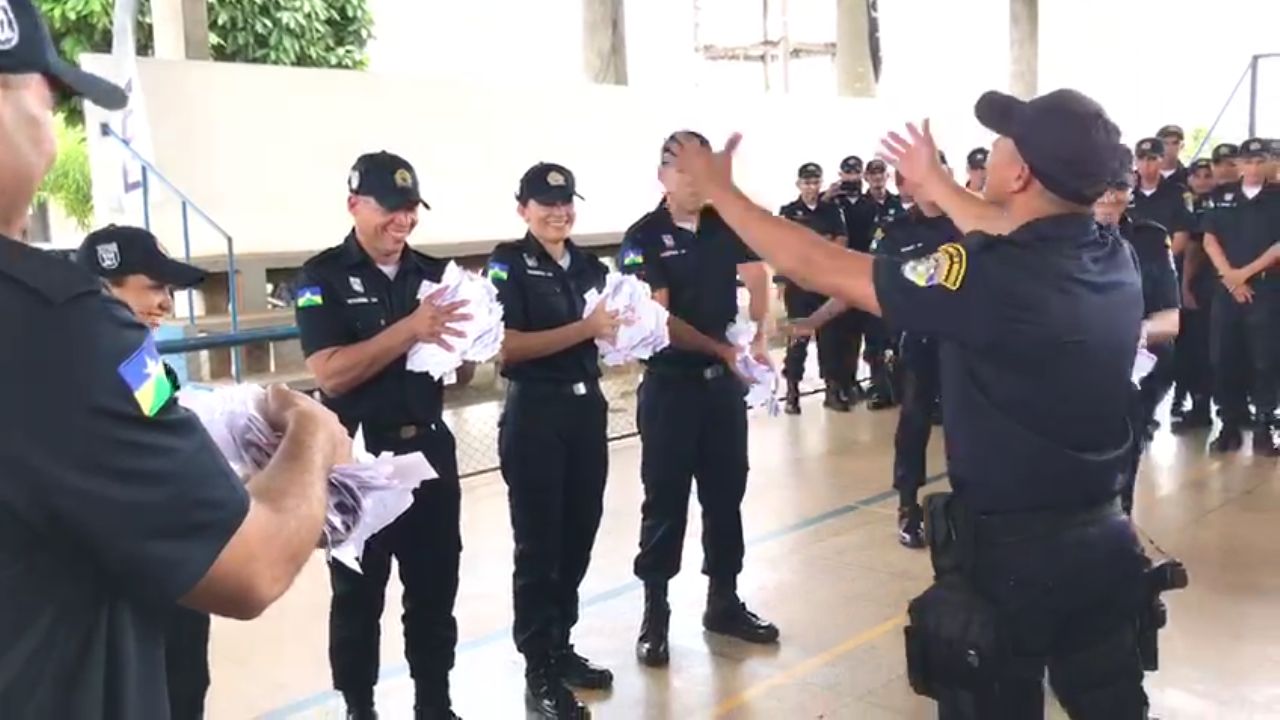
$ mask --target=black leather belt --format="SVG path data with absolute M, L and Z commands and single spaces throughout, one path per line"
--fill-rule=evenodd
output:
M 659 376 L 692 379 L 699 379 L 708 381 L 716 379 L 728 374 L 728 368 L 721 363 L 700 368 L 692 367 L 676 367 L 653 365 L 647 367 L 646 372 Z
M 590 380 L 571 383 L 533 380 L 509 380 L 509 392 L 531 392 L 581 397 L 599 391 L 599 380 Z
M 367 435 L 383 438 L 394 437 L 405 440 L 436 431 L 439 427 L 441 421 L 434 421 L 427 423 L 423 423 L 396 425 L 381 425 L 367 426 Z
M 978 544 L 1005 543 L 1055 535 L 1077 527 L 1086 526 L 1113 517 L 1122 516 L 1123 512 L 1118 498 L 1112 498 L 1101 504 L 1081 510 L 1070 511 L 1054 510 L 977 515 L 973 516 L 975 538 Z

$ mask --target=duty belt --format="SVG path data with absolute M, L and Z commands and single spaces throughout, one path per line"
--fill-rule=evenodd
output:
M 710 381 L 726 375 L 729 371 L 725 365 L 718 363 L 701 368 L 693 367 L 675 367 L 656 365 L 649 365 L 645 372 L 664 377 L 675 377 Z
M 594 391 L 598 391 L 599 385 L 598 380 L 593 379 L 586 381 L 581 381 L 572 383 L 530 380 L 508 380 L 509 392 L 538 392 L 552 394 L 560 394 L 580 397 L 585 396 Z
M 978 544 L 1007 543 L 1058 534 L 1074 528 L 1088 525 L 1108 518 L 1124 515 L 1118 498 L 1112 498 L 1101 504 L 1080 510 L 1053 510 L 1007 513 L 973 516 L 975 538 Z

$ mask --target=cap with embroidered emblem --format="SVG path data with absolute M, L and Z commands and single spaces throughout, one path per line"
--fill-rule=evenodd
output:
M 573 173 L 564 166 L 552 163 L 538 163 L 525 172 L 520 181 L 516 197 L 517 201 L 523 203 L 531 200 L 542 205 L 556 205 L 570 202 L 575 198 L 584 199 L 576 191 L 576 181 Z
M 1245 158 L 1256 157 L 1266 157 L 1270 155 L 1269 143 L 1265 140 L 1261 138 L 1250 138 L 1240 145 L 1240 156 Z
M 0 74 L 12 75 L 29 74 L 42 74 L 52 84 L 108 110 L 120 110 L 128 104 L 128 97 L 123 89 L 101 77 L 85 71 L 63 60 L 59 55 L 43 19 L 31 0 L 0 0 Z
M 866 163 L 865 170 L 865 174 L 876 174 L 885 173 L 887 170 L 887 166 L 883 160 L 878 159 L 874 159 Z
M 859 157 L 855 155 L 844 157 L 840 164 L 840 171 L 844 173 L 855 174 L 860 174 L 863 170 L 863 160 Z
M 1134 153 L 1137 159 L 1162 159 L 1164 152 L 1164 143 L 1162 139 L 1155 137 L 1141 139 L 1135 146 Z
M 1212 163 L 1210 159 L 1206 158 L 1198 158 L 1189 165 L 1188 170 L 1189 172 L 1194 173 L 1201 170 L 1212 171 Z
M 76 252 L 75 259 L 78 264 L 99 277 L 114 278 L 132 275 L 143 275 L 157 282 L 176 288 L 190 288 L 199 284 L 206 278 L 206 272 L 200 268 L 172 259 L 151 232 L 141 227 L 110 225 L 88 234 Z
M 823 170 L 819 164 L 810 162 L 800 166 L 797 172 L 798 179 L 820 179 L 823 175 Z
M 989 155 L 989 151 L 986 148 L 980 147 L 974 149 L 969 152 L 966 159 L 967 167 L 974 170 L 985 169 Z
M 348 176 L 348 189 L 352 194 L 371 198 L 388 211 L 406 210 L 419 205 L 429 210 L 430 206 L 421 197 L 418 177 L 412 165 L 402 157 L 385 151 L 361 155 L 353 165 Z
M 1239 146 L 1233 143 L 1221 143 L 1214 147 L 1211 154 L 1211 158 L 1213 162 L 1219 162 L 1227 160 L 1235 159 L 1239 157 Z
M 1156 137 L 1162 139 L 1169 137 L 1175 137 L 1179 141 L 1185 140 L 1185 134 L 1181 126 L 1174 124 L 1169 124 L 1164 126 L 1156 133 Z

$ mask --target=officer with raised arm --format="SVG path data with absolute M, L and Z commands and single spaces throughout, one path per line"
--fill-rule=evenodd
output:
M 1145 719 L 1143 672 L 1153 629 L 1155 591 L 1186 579 L 1174 572 L 1153 583 L 1134 530 L 1116 502 L 1131 447 L 1129 387 L 1143 316 L 1141 279 L 1129 250 L 1118 236 L 1100 233 L 1089 208 L 1128 160 L 1118 129 L 1098 104 L 1076 91 L 1061 90 L 1027 101 L 990 91 L 977 102 L 976 117 L 998 135 L 989 157 L 984 200 L 955 183 L 940 163 L 928 125 L 888 136 L 883 154 L 913 181 L 918 199 L 934 202 L 968 235 L 928 257 L 906 261 L 843 250 L 755 205 L 732 184 L 731 159 L 737 136 L 721 154 L 688 142 L 675 148 L 676 164 L 708 197 L 732 229 L 779 271 L 835 298 L 885 317 L 894 325 L 939 337 L 949 475 L 955 492 L 926 497 L 926 524 L 937 580 L 911 607 L 907 636 L 909 677 L 915 690 L 939 700 L 942 718 L 1040 718 L 1044 711 L 1043 682 L 1047 665 L 1056 695 L 1073 718 Z

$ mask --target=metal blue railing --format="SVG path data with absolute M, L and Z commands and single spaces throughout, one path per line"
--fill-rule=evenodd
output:
M 1247 135 L 1253 138 L 1256 134 L 1258 60 L 1280 57 L 1280 53 L 1265 53 L 1253 55 L 1201 142 L 1192 155 L 1192 160 L 1200 158 L 1215 130 L 1238 93 L 1246 78 L 1250 81 L 1248 121 Z
M 114 130 L 107 122 L 100 125 L 102 135 L 113 139 L 137 161 L 141 168 L 141 190 L 143 194 L 143 226 L 151 230 L 150 184 L 152 176 L 170 190 L 180 201 L 184 255 L 184 261 L 191 262 L 190 215 L 192 211 L 211 228 L 225 239 L 228 259 L 228 284 L 230 327 L 231 333 L 225 337 L 234 338 L 239 336 L 238 297 L 238 283 L 234 244 L 231 234 L 222 227 L 131 145 L 129 141 Z M 220 344 L 210 344 L 203 348 L 230 347 L 233 378 L 238 382 L 241 378 L 241 361 L 240 348 L 243 343 L 234 341 Z M 188 323 L 195 326 L 194 297 L 188 293 Z M 197 337 L 188 340 L 200 340 L 205 339 Z

